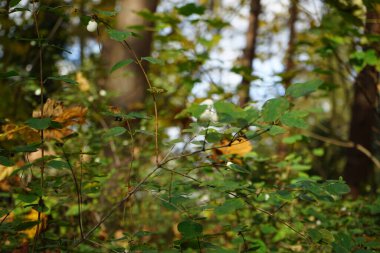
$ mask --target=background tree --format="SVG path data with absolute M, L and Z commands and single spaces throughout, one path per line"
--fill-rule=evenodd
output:
M 379 93 L 377 88 L 379 81 L 379 72 L 375 66 L 367 65 L 358 73 L 354 83 L 354 93 L 351 112 L 350 130 L 349 139 L 356 144 L 360 144 L 368 150 L 373 152 L 374 132 L 376 124 L 376 117 L 379 117 L 377 110 L 379 102 Z M 356 196 L 361 186 L 369 180 L 372 181 L 373 192 L 376 188 L 373 179 L 373 162 L 366 156 L 356 149 L 350 148 L 347 153 L 347 162 L 344 173 L 345 178 L 350 185 L 354 195 Z M 379 5 L 369 2 L 366 6 L 366 13 L 364 35 L 368 40 L 368 44 L 363 47 L 363 54 L 372 54 L 378 58 L 379 52 L 378 40 L 372 41 L 372 38 L 380 35 L 380 25 L 376 20 L 380 19 Z
M 153 24 L 153 20 L 148 20 L 138 14 L 145 10 L 155 13 L 159 0 L 123 0 L 115 2 L 121 11 L 117 14 L 115 28 L 122 30 L 134 28 L 139 36 L 128 39 L 128 43 L 140 59 L 151 55 Z M 117 94 L 114 100 L 114 104 L 122 108 L 129 109 L 144 107 L 144 100 L 148 86 L 144 76 L 139 69 L 137 65 L 130 65 L 123 69 L 127 71 L 122 74 L 118 72 L 108 75 L 103 86 L 109 90 Z M 118 62 L 128 59 L 133 59 L 133 55 L 120 43 L 107 39 L 103 44 L 102 57 L 106 67 L 109 69 Z M 142 61 L 143 66 L 147 69 L 148 61 Z

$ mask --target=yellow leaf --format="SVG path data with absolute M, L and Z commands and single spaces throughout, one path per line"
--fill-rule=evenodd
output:
M 85 78 L 82 72 L 77 72 L 76 75 L 76 81 L 77 81 L 79 85 L 79 89 L 84 92 L 88 91 L 90 89 L 90 85 L 88 79 Z
M 230 141 L 226 140 L 222 140 L 220 146 L 227 146 L 225 147 L 220 148 L 216 149 L 220 152 L 221 155 L 230 155 L 243 156 L 248 153 L 252 151 L 252 145 L 249 140 L 243 137 L 238 137 L 236 140 L 231 143 L 231 145 L 228 145 Z
M 38 221 L 38 213 L 36 210 L 32 209 L 31 210 L 28 214 L 27 213 L 24 217 L 26 221 Z M 38 234 L 43 230 L 46 229 L 47 223 L 47 216 L 43 213 L 42 212 L 40 218 L 41 224 L 40 222 Z M 33 227 L 22 231 L 20 232 L 26 234 L 28 238 L 32 239 L 35 235 L 37 230 L 37 225 Z

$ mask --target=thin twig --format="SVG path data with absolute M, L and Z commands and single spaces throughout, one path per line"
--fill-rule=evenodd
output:
M 256 210 L 269 216 L 276 219 L 277 221 L 286 226 L 298 235 L 304 239 L 309 241 L 309 237 L 294 228 L 294 226 L 290 223 L 282 219 L 275 216 L 275 213 L 272 213 L 264 209 L 262 209 L 253 205 L 249 199 L 247 199 L 245 195 L 239 194 L 232 192 L 228 191 L 224 191 L 228 194 L 236 198 L 242 198 L 245 203 L 254 210 Z M 203 182 L 193 177 L 187 175 L 167 168 L 161 167 L 163 169 L 174 173 L 190 179 L 200 184 L 203 184 Z M 205 186 L 211 188 L 215 188 L 215 186 L 206 184 Z
M 135 142 L 132 130 L 128 119 L 126 119 L 126 123 L 128 130 L 128 131 L 130 135 L 131 143 L 130 148 L 131 158 L 130 158 L 131 160 L 129 164 L 129 168 L 127 174 L 128 190 L 130 186 L 130 181 L 132 170 L 134 160 L 134 156 Z
M 41 217 L 41 213 L 43 209 L 43 205 L 44 176 L 45 162 L 44 155 L 45 151 L 44 144 L 44 129 L 40 130 L 41 152 L 40 180 L 41 194 L 39 198 L 39 203 L 37 223 L 36 231 L 34 237 L 32 249 L 32 253 L 34 253 L 36 248 L 39 235 L 41 227 L 40 228 Z M 41 37 L 40 36 L 38 20 L 38 11 L 35 6 L 35 2 L 32 3 L 33 9 L 33 16 L 36 32 L 38 43 L 39 53 L 39 72 L 40 92 L 41 90 L 40 97 L 40 110 L 41 114 L 40 118 L 42 119 L 44 115 L 43 107 L 44 103 L 43 104 L 44 90 L 43 65 Z M 38 4 L 42 5 L 42 1 Z
M 77 178 L 72 165 L 67 154 L 66 153 L 64 149 L 64 147 L 62 147 L 62 151 L 65 159 L 68 165 L 72 175 L 76 191 L 77 196 L 78 214 L 78 220 L 80 231 L 81 238 L 83 239 L 84 237 L 82 218 L 81 205 L 81 193 Z
M 333 144 L 333 145 L 348 148 L 355 148 L 366 156 L 373 162 L 376 167 L 376 168 L 380 169 L 380 161 L 366 148 L 360 144 L 355 143 L 350 141 L 345 141 L 334 139 L 316 134 L 311 132 L 304 132 L 303 134 L 312 138 L 322 141 L 326 143 Z
M 158 135 L 158 126 L 159 128 L 158 121 L 158 109 L 156 96 L 157 95 L 152 92 L 151 93 L 153 100 L 154 107 L 155 121 L 155 154 L 156 166 L 160 165 L 159 164 L 159 154 Z M 145 70 L 142 64 L 142 60 L 138 58 L 137 54 L 136 53 L 125 39 L 123 43 L 128 49 L 132 54 L 136 63 L 137 63 L 140 69 L 143 74 L 146 81 L 150 89 L 154 88 L 153 87 Z
M 108 219 L 113 213 L 127 201 L 142 187 L 142 185 L 161 167 L 157 166 L 136 185 L 135 188 L 128 192 L 126 196 L 112 207 L 111 208 L 108 212 L 108 213 L 103 216 L 98 223 L 91 228 L 84 236 L 84 237 L 77 241 L 72 247 L 73 248 L 77 247 L 80 244 L 92 235 L 92 233 Z
M 204 149 L 205 150 L 199 150 L 185 154 L 183 154 L 167 159 L 163 159 L 160 164 L 160 166 L 161 166 L 173 160 L 175 160 L 186 157 L 201 153 L 206 151 L 219 149 L 229 147 L 236 145 L 239 145 L 252 139 L 262 135 L 270 130 L 270 127 L 259 132 L 255 135 L 240 142 L 236 143 L 229 143 L 224 145 L 216 146 Z

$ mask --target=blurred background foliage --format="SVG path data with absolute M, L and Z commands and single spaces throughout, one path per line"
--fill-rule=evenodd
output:
M 361 252 L 377 252 L 380 248 L 380 204 L 378 185 L 380 181 L 379 142 L 379 78 L 380 2 L 376 0 L 284 0 L 280 1 L 240 0 L 209 0 L 187 1 L 129 0 L 112 1 L 54 0 L 32 1 L 0 0 L 0 222 L 1 252 Z

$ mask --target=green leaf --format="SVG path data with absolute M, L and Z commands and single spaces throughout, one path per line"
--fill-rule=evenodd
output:
M 17 225 L 15 228 L 17 231 L 21 231 L 26 230 L 32 228 L 36 226 L 41 222 L 37 221 L 25 221 L 27 222 L 23 222 Z
M 145 60 L 153 64 L 157 64 L 162 65 L 163 63 L 163 61 L 159 59 L 152 57 L 143 57 L 140 59 Z
M 232 164 L 228 165 L 229 168 L 234 171 L 241 173 L 250 174 L 250 173 L 251 172 L 246 169 L 236 164 Z
M 316 148 L 312 150 L 313 155 L 320 157 L 324 155 L 324 149 L 322 148 Z
M 186 220 L 178 224 L 177 228 L 180 233 L 181 233 L 183 237 L 188 238 L 196 237 L 201 236 L 203 231 L 203 227 L 201 224 L 194 222 L 190 220 Z
M 14 165 L 14 162 L 7 158 L 8 157 L 0 156 L 0 164 L 6 167 L 9 167 Z
M 0 73 L 0 79 L 5 79 L 10 77 L 19 76 L 19 75 L 16 71 L 12 70 L 11 71 L 5 72 Z
M 49 118 L 31 118 L 26 121 L 26 123 L 28 126 L 37 130 L 43 130 L 48 128 L 51 124 L 51 119 Z
M 41 143 L 33 143 L 28 145 L 22 146 L 17 146 L 12 149 L 15 152 L 36 152 L 40 146 Z
M 111 73 L 118 69 L 128 65 L 132 63 L 133 62 L 135 62 L 131 59 L 128 59 L 120 61 L 113 66 L 110 71 Z
M 306 171 L 311 169 L 311 165 L 299 164 L 294 164 L 292 166 L 291 164 L 291 168 L 294 170 L 299 171 Z
M 108 17 L 112 17 L 116 16 L 118 12 L 116 11 L 107 11 L 96 9 L 95 8 L 94 12 L 100 15 L 102 15 Z
M 121 135 L 126 132 L 126 129 L 123 127 L 113 127 L 115 128 L 111 128 L 106 131 L 107 132 L 103 134 L 103 137 L 113 137 Z
M 241 199 L 235 198 L 231 199 L 228 199 L 221 205 L 215 208 L 215 212 L 217 215 L 228 214 L 234 212 L 234 211 L 239 209 L 244 208 L 244 203 Z
M 277 135 L 286 133 L 286 130 L 283 128 L 279 126 L 275 125 L 274 125 L 272 126 L 271 126 L 268 133 L 273 136 L 276 136 Z
M 68 163 L 66 161 L 58 160 L 52 160 L 47 163 L 47 166 L 55 169 L 61 169 L 70 168 Z
M 204 14 L 204 13 L 206 9 L 204 6 L 193 4 L 195 3 L 190 3 L 178 8 L 178 12 L 182 15 L 185 16 L 189 16 L 193 14 L 201 15 Z
M 326 184 L 325 188 L 330 194 L 337 195 L 343 195 L 348 193 L 351 191 L 349 186 L 342 181 L 328 181 L 324 184 Z
M 27 194 L 20 194 L 17 196 L 17 200 L 18 199 L 25 203 L 31 203 L 35 202 L 38 198 L 38 196 L 34 194 L 30 194 L 31 193 Z
M 132 36 L 133 36 L 132 32 L 126 31 L 120 31 L 112 29 L 107 29 L 107 32 L 111 39 L 115 40 L 116 41 L 122 42 L 128 38 Z
M 193 103 L 190 107 L 186 109 L 186 111 L 196 118 L 199 118 L 207 108 L 209 106 L 205 105 L 202 105 Z
M 323 81 L 321 80 L 313 80 L 303 83 L 297 83 L 290 85 L 288 89 L 286 91 L 286 95 L 293 96 L 291 97 L 296 98 L 307 95 L 317 90 L 323 83 Z
M 283 143 L 288 144 L 293 144 L 297 142 L 297 141 L 301 141 L 303 139 L 303 135 L 294 135 L 283 139 Z
M 131 112 L 127 114 L 124 116 L 128 119 L 149 119 L 150 117 L 143 112 Z
M 51 80 L 62 81 L 66 83 L 73 84 L 73 85 L 78 84 L 78 82 L 72 79 L 67 76 L 59 76 L 55 77 L 47 77 L 48 80 Z
M 277 98 L 271 99 L 267 101 L 266 102 L 263 107 L 262 113 L 264 121 L 269 122 L 273 122 L 280 118 L 281 115 L 288 109 L 290 105 L 288 101 L 285 98 L 281 97 L 282 98 Z
M 300 111 L 290 111 L 290 112 L 283 113 L 285 114 L 281 117 L 281 122 L 286 125 L 290 127 L 295 127 L 304 129 L 308 127 L 308 126 L 304 119 L 303 118 L 305 117 L 305 113 Z
M 217 110 L 218 117 L 220 122 L 233 122 L 236 118 L 242 111 L 241 108 L 239 111 L 237 108 L 234 104 L 228 102 L 220 101 L 219 101 L 214 104 L 214 105 L 216 112 Z
M 11 8 L 17 5 L 22 1 L 20 0 L 11 0 L 9 5 L 10 5 Z
M 268 252 L 268 248 L 267 247 L 263 241 L 258 239 L 254 239 L 256 240 L 252 240 L 251 243 L 250 252 L 263 253 L 264 253 Z
M 319 243 L 319 242 L 330 243 L 334 241 L 335 240 L 333 234 L 329 231 L 325 229 L 309 229 L 308 232 L 309 235 L 313 241 Z

